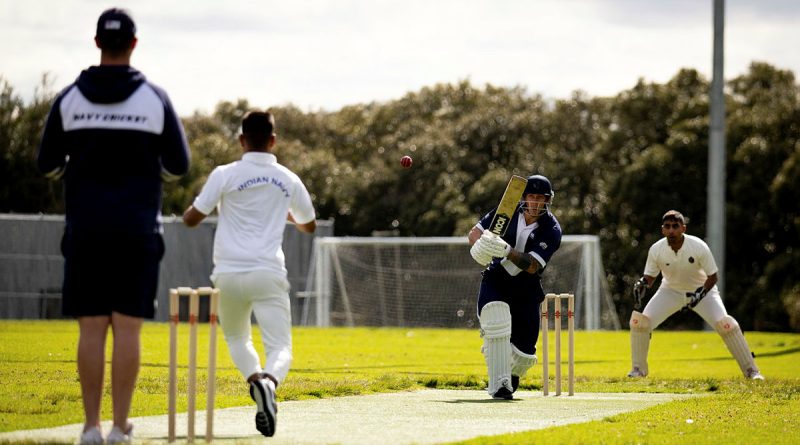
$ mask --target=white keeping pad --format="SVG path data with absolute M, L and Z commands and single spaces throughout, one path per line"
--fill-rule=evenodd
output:
M 741 370 L 745 377 L 749 377 L 751 373 L 758 371 L 750 349 L 737 322 L 733 317 L 727 315 L 715 324 L 715 328 L 722 338 L 727 347 L 737 362 Z
M 633 311 L 630 321 L 631 339 L 631 350 L 632 368 L 638 368 L 644 375 L 648 375 L 648 368 L 647 359 L 648 355 L 651 331 L 651 324 L 649 318 L 643 314 L 637 311 Z

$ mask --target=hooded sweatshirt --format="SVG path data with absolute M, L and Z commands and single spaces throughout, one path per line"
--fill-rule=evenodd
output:
M 188 144 L 181 124 L 165 92 L 160 88 L 148 82 L 143 74 L 129 66 L 99 65 L 84 70 L 75 82 L 63 90 L 56 98 L 47 120 L 37 159 L 39 169 L 49 177 L 56 178 L 63 174 L 67 232 L 101 234 L 133 234 L 162 233 L 161 218 L 162 179 L 174 178 L 187 172 L 189 165 Z

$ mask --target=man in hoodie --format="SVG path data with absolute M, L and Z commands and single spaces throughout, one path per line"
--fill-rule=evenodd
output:
M 98 19 L 95 42 L 101 53 L 100 65 L 90 67 L 57 96 L 47 119 L 38 154 L 38 168 L 50 178 L 64 177 L 66 223 L 61 248 L 65 260 L 62 307 L 63 315 L 77 317 L 79 325 L 77 361 L 86 421 L 79 442 L 87 444 L 131 442 L 133 426 L 128 417 L 140 363 L 140 331 L 143 321 L 154 317 L 159 264 L 164 252 L 161 221 L 162 179 L 174 178 L 187 172 L 189 164 L 188 145 L 180 122 L 165 92 L 147 81 L 141 73 L 130 66 L 131 55 L 137 43 L 135 24 L 128 11 L 109 8 Z M 111 394 L 113 402 L 113 428 L 105 439 L 100 428 L 100 413 L 103 388 L 106 340 L 109 327 L 114 331 L 111 376 Z

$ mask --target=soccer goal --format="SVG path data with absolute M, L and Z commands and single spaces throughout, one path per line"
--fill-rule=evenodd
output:
M 467 237 L 321 237 L 315 239 L 306 290 L 294 294 L 302 306 L 301 324 L 323 326 L 374 326 L 471 328 L 477 326 L 476 303 L 482 268 L 471 259 Z M 552 258 L 541 279 L 545 292 L 574 293 L 576 301 L 575 325 L 584 330 L 620 329 L 620 322 L 607 288 L 597 236 L 587 235 L 565 235 L 559 250 Z

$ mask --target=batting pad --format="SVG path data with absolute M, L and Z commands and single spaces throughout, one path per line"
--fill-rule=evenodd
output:
M 511 369 L 511 374 L 519 377 L 523 377 L 529 369 L 537 363 L 537 359 L 536 355 L 531 355 L 523 353 L 512 344 L 511 347 L 512 354 Z
M 638 368 L 643 375 L 648 375 L 648 367 L 647 360 L 649 347 L 651 328 L 650 319 L 639 311 L 633 311 L 630 321 L 631 339 L 631 349 L 632 369 Z
M 512 356 L 510 339 L 511 335 L 511 316 L 508 304 L 501 302 L 490 302 L 482 308 L 480 316 L 481 333 L 484 341 L 482 349 L 486 362 L 488 371 L 488 391 L 490 395 L 494 395 L 500 387 L 504 386 L 513 393 L 511 382 L 511 364 Z
M 740 328 L 737 321 L 732 317 L 726 314 L 715 326 L 716 330 L 721 336 L 728 349 L 736 360 L 744 376 L 749 378 L 753 372 L 758 372 L 753 356 Z

